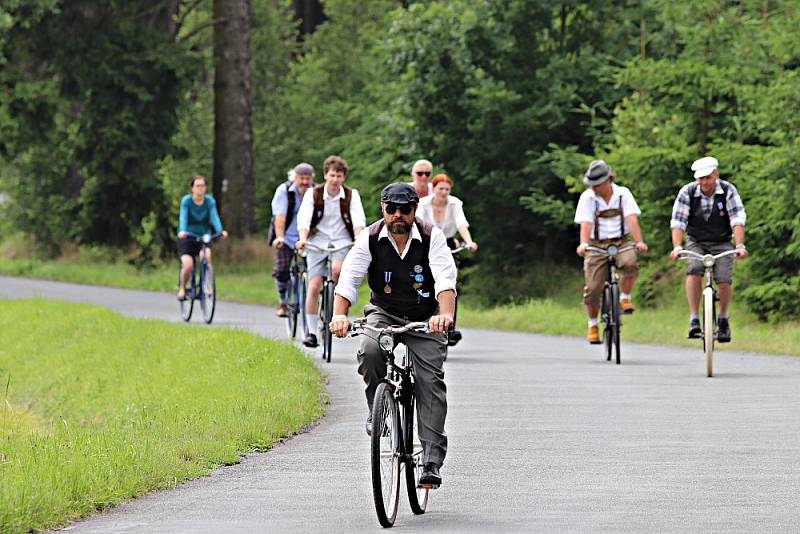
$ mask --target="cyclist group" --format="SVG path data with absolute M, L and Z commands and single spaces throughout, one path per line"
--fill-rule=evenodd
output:
M 303 344 L 316 347 L 318 296 L 328 256 L 317 250 L 352 245 L 332 257 L 332 276 L 337 283 L 330 329 L 337 337 L 345 337 L 351 325 L 346 313 L 356 300 L 358 287 L 365 275 L 371 291 L 370 304 L 365 308 L 366 322 L 373 327 L 401 325 L 426 320 L 430 332 L 408 331 L 403 340 L 413 354 L 419 407 L 419 436 L 423 446 L 424 468 L 419 483 L 437 486 L 441 484 L 440 468 L 447 452 L 447 437 L 444 430 L 447 407 L 443 365 L 446 353 L 447 332 L 454 324 L 457 268 L 451 250 L 458 246 L 457 232 L 470 250 L 476 250 L 460 200 L 450 195 L 454 180 L 442 173 L 432 178 L 432 162 L 422 159 L 413 164 L 410 183 L 393 183 L 383 188 L 380 198 L 382 218 L 368 226 L 358 191 L 344 185 L 349 165 L 339 156 L 329 156 L 323 163 L 324 184 L 313 185 L 314 169 L 309 163 L 299 163 L 289 174 L 289 180 L 277 188 L 272 203 L 273 222 L 269 244 L 276 250 L 273 274 L 281 301 L 277 314 L 285 317 L 289 264 L 295 250 L 307 249 L 309 284 L 306 308 L 309 329 Z M 576 253 L 584 259 L 585 286 L 582 293 L 588 320 L 588 342 L 599 343 L 598 316 L 602 289 L 609 263 L 586 252 L 588 248 L 631 245 L 615 259 L 621 273 L 619 298 L 621 312 L 629 314 L 634 311 L 631 295 L 638 272 L 636 254 L 648 251 L 638 220 L 640 210 L 630 190 L 614 183 L 615 173 L 605 161 L 595 159 L 584 174 L 586 188 L 579 200 L 574 220 L 580 227 L 580 243 Z M 746 216 L 741 199 L 734 185 L 719 178 L 717 159 L 703 156 L 691 165 L 695 180 L 681 188 L 674 203 L 671 221 L 673 261 L 679 259 L 685 234 L 687 250 L 710 255 L 735 248 L 737 257 L 745 258 L 744 231 Z M 205 194 L 205 178 L 195 176 L 190 185 L 192 192 L 181 200 L 178 251 L 182 266 L 178 298 L 185 298 L 185 287 L 196 253 L 194 243 L 184 238 L 188 230 L 196 234 L 223 231 L 213 198 Z M 371 408 L 376 388 L 386 374 L 386 363 L 376 340 L 363 335 L 358 355 L 358 370 L 365 382 L 367 406 Z M 728 307 L 732 296 L 732 256 L 725 257 L 713 267 L 719 290 L 719 342 L 731 341 Z M 699 303 L 704 266 L 700 261 L 690 259 L 686 280 L 686 292 L 690 313 L 689 337 L 700 336 Z M 371 433 L 371 411 L 365 427 Z
M 611 246 L 634 245 L 615 258 L 620 271 L 620 310 L 628 315 L 634 312 L 631 294 L 638 271 L 635 253 L 648 251 L 637 219 L 641 212 L 630 190 L 613 183 L 616 175 L 608 164 L 601 160 L 593 160 L 586 172 L 583 181 L 588 187 L 580 197 L 574 220 L 580 227 L 580 242 L 576 253 L 584 258 L 585 284 L 583 294 L 588 320 L 587 340 L 594 345 L 600 343 L 598 320 L 601 294 L 609 263 L 600 255 L 586 255 L 587 249 L 594 247 L 607 248 Z M 678 260 L 683 250 L 684 234 L 687 238 L 685 250 L 701 254 L 718 254 L 735 248 L 735 256 L 744 259 L 748 254 L 744 244 L 746 215 L 741 199 L 735 186 L 729 182 L 719 179 L 718 159 L 708 156 L 696 160 L 691 167 L 695 179 L 681 188 L 674 202 L 670 226 L 672 234 L 673 249 L 670 254 L 671 260 Z M 714 266 L 714 276 L 718 285 L 720 312 L 718 318 L 718 342 L 730 342 L 731 336 L 728 307 L 732 297 L 733 256 L 729 255 L 719 259 Z M 690 314 L 688 338 L 698 338 L 701 334 L 699 307 L 704 266 L 700 260 L 691 258 L 688 266 L 685 287 Z

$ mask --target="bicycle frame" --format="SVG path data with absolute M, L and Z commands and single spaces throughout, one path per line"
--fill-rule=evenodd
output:
M 193 233 L 187 232 L 184 239 L 190 239 L 201 243 L 201 249 L 193 258 L 192 272 L 189 281 L 190 286 L 186 288 L 187 295 L 185 300 L 180 302 L 181 315 L 184 320 L 188 322 L 191 318 L 194 300 L 200 300 L 202 305 L 206 296 L 206 279 L 208 270 L 210 266 L 207 253 L 210 248 L 211 243 L 223 236 L 223 233 L 207 234 L 201 236 Z M 211 304 L 210 310 L 204 310 L 205 322 L 210 323 L 213 318 L 213 312 L 214 304 Z M 181 283 L 179 273 L 179 284 Z M 213 293 L 211 297 L 215 300 Z

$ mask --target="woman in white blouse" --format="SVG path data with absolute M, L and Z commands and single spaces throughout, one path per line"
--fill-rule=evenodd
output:
M 453 183 L 451 178 L 444 174 L 437 174 L 432 181 L 433 194 L 421 199 L 417 211 L 417 217 L 440 228 L 446 237 L 451 248 L 457 248 L 459 245 L 455 237 L 458 232 L 468 248 L 471 252 L 477 250 L 478 246 L 472 239 L 468 228 L 469 224 L 464 214 L 462 201 L 450 194 Z

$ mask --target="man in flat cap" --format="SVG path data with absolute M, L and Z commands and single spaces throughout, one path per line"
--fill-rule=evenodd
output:
M 419 483 L 437 486 L 442 483 L 439 469 L 443 463 L 447 448 L 447 437 L 444 430 L 447 406 L 443 366 L 446 348 L 445 333 L 452 324 L 455 300 L 456 268 L 444 235 L 440 229 L 415 218 L 418 196 L 411 184 L 393 183 L 384 188 L 381 194 L 382 218 L 361 233 L 345 259 L 337 286 L 331 331 L 339 337 L 344 337 L 351 326 L 346 314 L 357 298 L 357 289 L 366 274 L 371 292 L 370 304 L 364 308 L 368 324 L 376 327 L 404 325 L 414 321 L 427 321 L 432 334 L 408 332 L 403 339 L 414 359 L 420 440 L 424 450 L 424 468 Z M 386 364 L 377 341 L 367 336 L 362 336 L 358 354 L 359 370 L 366 384 L 366 399 L 370 413 L 375 390 L 386 374 Z M 370 414 L 366 426 L 368 435 L 372 427 Z
M 313 167 L 307 163 L 299 163 L 289 173 L 289 180 L 277 187 L 271 203 L 272 215 L 272 221 L 269 233 L 269 243 L 275 250 L 275 255 L 272 276 L 275 280 L 280 304 L 277 313 L 278 317 L 287 317 L 287 295 L 289 283 L 289 266 L 296 242 L 300 239 L 297 227 L 297 215 L 305 192 L 312 184 L 314 173 Z
M 584 175 L 584 184 L 588 186 L 579 199 L 574 220 L 580 227 L 580 244 L 575 252 L 584 259 L 585 285 L 583 291 L 583 299 L 588 319 L 587 341 L 593 344 L 600 344 L 598 319 L 604 283 L 608 275 L 608 259 L 600 255 L 586 255 L 587 246 L 606 248 L 612 245 L 619 247 L 634 244 L 635 249 L 620 253 L 616 258 L 616 264 L 621 274 L 620 283 L 620 310 L 627 315 L 634 312 L 631 295 L 638 272 L 636 252 L 644 253 L 648 250 L 638 222 L 638 216 L 641 212 L 630 190 L 614 183 L 616 175 L 608 164 L 602 160 L 593 160 Z
M 684 235 L 688 235 L 686 249 L 701 254 L 717 254 L 735 248 L 731 241 L 733 236 L 738 257 L 745 258 L 748 254 L 744 244 L 746 215 L 742 201 L 735 186 L 729 182 L 719 179 L 718 160 L 712 157 L 702 157 L 691 165 L 695 180 L 681 188 L 674 203 L 670 226 L 672 234 L 673 249 L 670 255 L 674 261 L 680 257 Z M 731 336 L 728 309 L 732 296 L 733 256 L 726 256 L 717 260 L 714 266 L 714 276 L 717 283 L 719 300 L 718 342 L 730 342 Z M 690 312 L 689 338 L 699 338 L 702 332 L 699 317 L 699 304 L 702 293 L 702 279 L 705 269 L 699 260 L 689 260 L 685 289 Z

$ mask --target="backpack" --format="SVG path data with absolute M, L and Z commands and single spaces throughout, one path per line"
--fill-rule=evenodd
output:
M 293 184 L 292 180 L 290 180 L 281 185 L 286 188 L 287 196 L 287 207 L 286 220 L 284 228 L 287 229 L 290 225 L 294 217 L 294 209 L 296 201 L 296 195 L 292 192 L 289 191 L 289 187 Z M 268 232 L 268 244 L 270 247 L 277 237 L 275 230 L 275 217 L 273 214 Z

